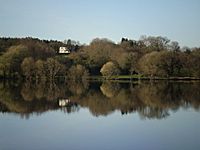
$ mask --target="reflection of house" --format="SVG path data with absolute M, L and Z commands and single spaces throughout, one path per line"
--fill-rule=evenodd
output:
M 66 47 L 60 47 L 59 49 L 59 53 L 62 54 L 69 54 L 70 52 L 70 50 Z
M 60 100 L 59 101 L 59 106 L 63 107 L 66 106 L 72 102 L 68 99 L 62 99 Z

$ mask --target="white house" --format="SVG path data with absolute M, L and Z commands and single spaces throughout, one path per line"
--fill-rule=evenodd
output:
M 69 54 L 70 52 L 70 50 L 66 47 L 60 47 L 59 49 L 59 53 L 62 54 Z

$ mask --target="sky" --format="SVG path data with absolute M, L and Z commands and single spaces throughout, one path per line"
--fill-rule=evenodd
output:
M 200 47 L 200 0 L 0 0 L 0 37 L 34 37 L 42 39 L 64 40 L 69 39 L 80 41 L 80 43 L 88 43 L 93 39 L 98 37 L 101 38 L 108 38 L 115 42 L 119 42 L 122 37 L 138 40 L 141 35 L 154 36 L 161 36 L 168 37 L 170 40 L 179 42 L 181 46 Z

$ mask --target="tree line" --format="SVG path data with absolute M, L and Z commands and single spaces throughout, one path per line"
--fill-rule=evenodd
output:
M 178 42 L 172 41 L 165 37 L 142 36 L 139 40 L 131 40 L 123 37 L 119 43 L 114 43 L 112 40 L 95 38 L 89 45 L 82 45 L 78 42 L 70 40 L 65 40 L 64 42 L 51 40 L 43 40 L 32 38 L 0 38 L 0 74 L 1 78 L 24 78 L 28 80 L 39 80 L 43 79 L 48 80 L 54 80 L 58 77 L 70 78 L 74 80 L 82 80 L 91 75 L 101 75 L 109 78 L 113 76 L 139 74 L 148 77 L 193 77 L 200 78 L 200 48 L 196 48 L 180 47 Z M 62 55 L 58 53 L 59 47 L 61 47 L 64 46 L 71 50 L 71 53 L 67 55 Z

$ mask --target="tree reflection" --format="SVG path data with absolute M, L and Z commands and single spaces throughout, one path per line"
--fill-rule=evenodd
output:
M 35 96 L 35 90 L 33 84 L 32 84 L 29 82 L 25 82 L 25 85 L 24 83 L 22 87 L 21 94 L 22 96 L 25 101 L 30 101 L 34 100 Z
M 86 93 L 89 87 L 89 82 L 87 80 L 83 80 L 79 81 L 78 79 L 78 81 L 74 80 L 68 80 L 67 83 L 67 87 L 72 94 L 75 95 L 80 96 Z
M 103 82 L 103 83 L 100 87 L 101 91 L 106 97 L 111 98 L 115 96 L 116 96 L 120 89 L 120 86 L 118 82 L 113 82 L 105 81 L 107 82 Z
M 55 110 L 59 109 L 64 112 L 67 113 L 77 112 L 82 107 L 88 108 L 94 116 L 108 115 L 116 110 L 121 111 L 122 115 L 129 113 L 138 113 L 142 119 L 152 119 L 156 118 L 159 119 L 164 118 L 170 115 L 170 111 L 176 111 L 182 108 L 187 109 L 192 108 L 199 112 L 200 108 L 200 82 L 176 82 L 162 81 L 127 83 L 112 82 L 96 83 L 90 83 L 87 81 L 76 82 L 70 80 L 65 83 L 59 83 L 42 81 L 37 83 L 25 82 L 21 84 L 12 84 L 5 82 L 0 83 L 0 112 L 11 112 L 19 114 L 24 118 L 28 118 L 30 115 L 35 114 L 40 115 L 40 114 L 49 110 Z M 59 104 L 63 101 L 63 105 Z

